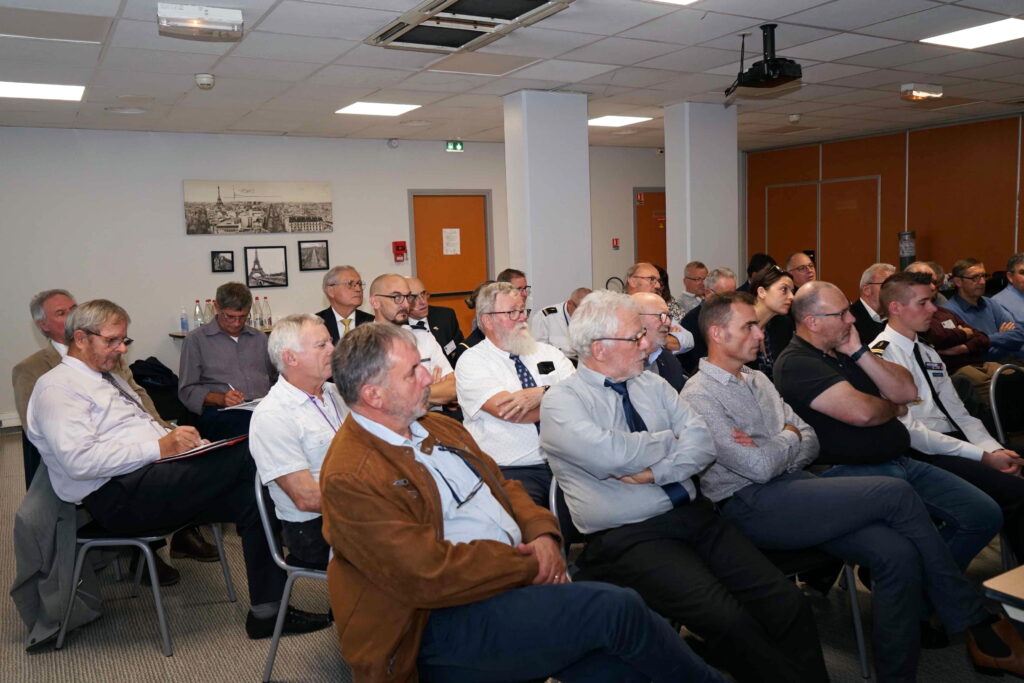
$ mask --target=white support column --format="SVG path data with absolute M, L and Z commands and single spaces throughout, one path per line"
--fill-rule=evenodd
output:
M 736 108 L 713 104 L 687 102 L 666 107 L 664 120 L 665 138 L 667 246 L 667 266 L 674 291 L 682 291 L 682 274 L 684 265 L 691 260 L 700 260 L 710 268 L 725 266 L 736 270 L 738 283 L 744 282 L 741 243 L 742 228 L 739 222 L 740 187 Z
M 589 152 L 587 121 L 587 98 L 585 94 L 532 91 L 521 91 L 504 97 L 505 164 L 508 208 L 509 266 L 524 270 L 533 289 L 530 305 L 536 308 L 565 300 L 574 288 L 592 285 Z

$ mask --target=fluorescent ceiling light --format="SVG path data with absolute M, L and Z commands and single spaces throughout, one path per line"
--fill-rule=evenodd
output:
M 651 117 L 610 116 L 609 116 L 600 117 L 588 120 L 588 126 L 619 127 L 652 120 Z
M 0 97 L 26 99 L 60 100 L 69 101 L 81 101 L 86 86 L 72 85 L 62 85 L 0 81 Z
M 912 101 L 920 101 L 939 98 L 943 97 L 943 89 L 941 85 L 926 84 L 920 83 L 906 83 L 901 86 L 901 98 Z
M 382 103 L 364 102 L 357 102 L 338 110 L 334 113 L 341 114 L 373 115 L 380 116 L 398 116 L 421 107 L 421 105 Z
M 973 49 L 1018 39 L 1024 37 L 1024 20 L 1011 18 L 929 38 L 924 38 L 921 42 L 968 49 Z

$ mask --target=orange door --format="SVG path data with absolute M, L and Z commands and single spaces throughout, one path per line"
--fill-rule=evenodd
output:
M 815 183 L 797 185 L 766 187 L 766 214 L 765 218 L 766 252 L 773 256 L 782 267 L 788 255 L 796 251 L 817 250 L 817 189 Z
M 636 262 L 648 262 L 666 268 L 666 215 L 665 192 L 637 190 L 634 194 L 634 200 L 636 235 Z
M 818 261 L 818 277 L 839 286 L 851 301 L 859 299 L 859 280 L 863 271 L 878 260 L 879 205 L 878 201 L 879 181 L 874 178 L 824 183 L 821 186 L 821 249 Z
M 415 272 L 431 294 L 430 304 L 450 307 L 455 310 L 464 334 L 472 329 L 473 312 L 468 309 L 462 299 L 488 277 L 487 210 L 485 195 L 414 195 L 413 200 L 413 216 Z

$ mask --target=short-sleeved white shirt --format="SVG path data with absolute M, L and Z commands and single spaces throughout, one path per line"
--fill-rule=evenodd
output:
M 254 411 L 250 426 L 249 447 L 262 482 L 268 486 L 279 519 L 292 522 L 305 522 L 320 517 L 318 513 L 299 510 L 290 497 L 274 480 L 281 476 L 308 469 L 317 482 L 322 463 L 330 444 L 349 411 L 333 383 L 328 382 L 323 385 L 323 400 L 317 399 L 291 384 L 282 375 Z
M 546 463 L 546 457 L 542 451 L 536 426 L 532 423 L 515 423 L 500 419 L 484 411 L 482 407 L 492 396 L 505 391 L 514 392 L 523 388 L 510 355 L 486 339 L 464 352 L 456 366 L 456 384 L 458 399 L 464 415 L 464 425 L 480 446 L 500 467 L 537 465 Z M 553 385 L 574 374 L 575 368 L 562 352 L 550 345 L 538 342 L 536 353 L 520 357 L 539 387 Z M 545 361 L 552 362 L 555 370 L 547 374 L 540 374 L 537 364 Z
M 412 328 L 408 325 L 403 326 L 414 334 L 422 364 L 432 373 L 436 367 L 441 367 L 441 378 L 452 373 L 453 369 L 444 351 L 431 332 L 427 329 Z

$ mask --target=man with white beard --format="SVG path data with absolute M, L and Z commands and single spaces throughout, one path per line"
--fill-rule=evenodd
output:
M 487 339 L 465 351 L 456 367 L 456 387 L 464 418 L 464 425 L 482 449 L 496 461 L 505 477 L 518 480 L 536 503 L 546 507 L 551 475 L 539 438 L 539 415 L 541 399 L 548 388 L 572 374 L 575 367 L 556 347 L 535 341 L 527 323 L 527 312 L 522 294 L 510 283 L 499 282 L 484 286 L 476 300 L 477 325 Z

